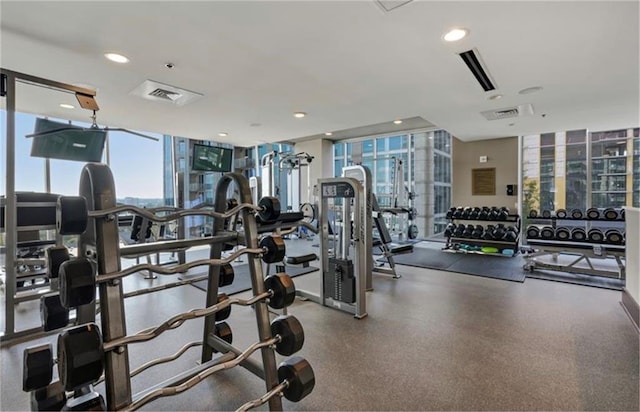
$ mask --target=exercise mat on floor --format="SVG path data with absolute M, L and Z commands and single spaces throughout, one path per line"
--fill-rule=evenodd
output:
M 230 285 L 220 288 L 219 289 L 220 293 L 224 293 L 230 295 L 246 291 L 251 289 L 251 282 L 248 263 L 241 265 L 234 266 L 234 274 L 235 272 L 234 282 Z M 290 277 L 294 277 L 310 273 L 319 270 L 319 268 L 311 266 L 307 267 L 286 266 L 286 272 Z M 206 291 L 207 287 L 207 281 L 199 281 L 191 285 L 201 290 Z M 201 272 L 179 277 L 180 280 L 186 280 L 190 278 L 202 276 L 206 274 L 206 272 Z M 271 273 L 274 273 L 274 267 L 271 268 Z
M 519 256 L 509 257 L 468 254 L 449 253 L 441 250 L 424 247 L 416 247 L 413 253 L 404 255 L 394 256 L 394 260 L 397 264 L 417 267 L 441 270 L 472 275 L 519 282 L 524 282 L 526 274 L 523 268 L 524 260 Z

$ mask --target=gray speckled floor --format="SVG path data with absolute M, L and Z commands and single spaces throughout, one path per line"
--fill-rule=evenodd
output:
M 283 403 L 288 410 L 639 410 L 639 337 L 620 305 L 620 292 L 531 279 L 518 283 L 398 265 L 399 281 L 383 276 L 374 276 L 374 291 L 367 294 L 368 317 L 359 321 L 345 313 L 298 300 L 289 311 L 300 319 L 305 329 L 306 343 L 300 354 L 312 363 L 316 376 L 316 387 L 311 395 L 298 404 Z M 263 393 L 265 384 L 244 369 L 236 368 L 210 378 L 183 394 L 158 400 L 146 406 L 142 410 L 231 410 Z M 204 293 L 190 285 L 126 300 L 128 331 L 132 333 L 160 322 L 179 312 L 204 304 Z M 29 396 L 21 391 L 22 350 L 27 346 L 56 339 L 52 336 L 36 341 L 5 346 L 0 349 L 1 375 L 0 410 L 25 410 L 29 408 Z M 185 342 L 201 338 L 202 321 L 192 320 L 150 342 L 130 346 L 131 365 L 135 367 L 153 358 L 173 353 Z M 172 364 L 155 367 L 133 378 L 133 391 L 137 392 L 195 364 L 199 349 L 192 349 Z M 234 307 L 229 322 L 233 329 L 235 347 L 244 348 L 256 339 L 255 315 L 250 308 Z M 294 278 L 297 287 L 318 292 L 319 272 Z M 127 286 L 142 286 L 166 280 L 149 281 L 135 274 Z M 25 303 L 20 316 L 37 315 L 37 305 Z

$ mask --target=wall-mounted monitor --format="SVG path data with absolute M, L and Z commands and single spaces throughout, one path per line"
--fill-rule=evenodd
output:
M 101 162 L 107 133 L 107 131 L 97 128 L 85 128 L 64 123 L 56 122 L 42 118 L 37 118 L 35 125 L 35 133 L 50 131 L 63 129 L 54 133 L 41 136 L 33 137 L 31 149 L 31 156 L 37 157 L 88 162 Z
M 197 171 L 224 172 L 223 173 L 232 171 L 233 150 L 229 148 L 218 147 L 198 144 L 194 144 L 193 153 L 192 170 Z

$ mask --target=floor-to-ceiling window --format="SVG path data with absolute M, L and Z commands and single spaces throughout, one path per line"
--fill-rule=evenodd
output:
M 640 206 L 640 159 L 639 128 L 589 132 L 585 129 L 523 136 L 523 211 L 526 215 L 530 209 L 549 210 L 597 207 L 601 208 L 610 207 Z
M 435 130 L 433 135 L 434 193 L 433 228 L 434 233 L 442 233 L 449 222 L 446 219 L 446 212 L 450 209 L 451 205 L 452 162 L 451 155 L 451 135 L 447 132 L 443 130 Z

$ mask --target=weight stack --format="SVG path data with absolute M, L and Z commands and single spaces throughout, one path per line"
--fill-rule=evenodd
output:
M 356 300 L 356 292 L 354 270 L 352 261 L 343 259 L 329 258 L 328 266 L 328 270 L 325 274 L 324 281 L 324 291 L 326 296 L 339 301 L 347 303 L 354 303 Z

